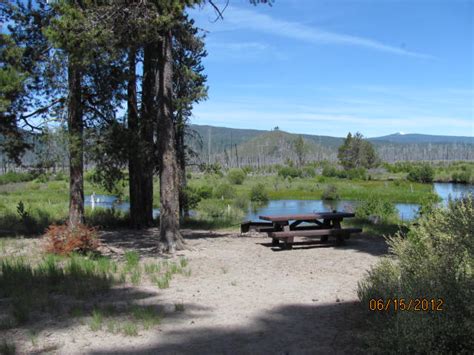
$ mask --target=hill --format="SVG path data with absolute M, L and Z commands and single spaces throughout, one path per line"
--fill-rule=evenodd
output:
M 371 138 L 368 140 L 375 141 L 380 141 L 396 143 L 405 143 L 403 144 L 412 143 L 461 143 L 474 144 L 474 137 L 462 136 L 444 136 L 436 135 L 414 134 L 408 134 L 397 133 L 389 135 L 380 137 Z
M 239 129 L 209 126 L 191 125 L 190 129 L 200 134 L 202 145 L 198 145 L 194 142 L 189 142 L 199 154 L 199 159 L 204 162 L 217 161 L 226 166 L 235 166 L 245 164 L 257 166 L 278 163 L 282 163 L 287 159 L 296 160 L 292 142 L 300 135 L 277 130 L 270 131 Z M 386 161 L 411 160 L 474 160 L 474 137 L 441 136 L 417 134 L 399 134 L 370 138 L 381 158 Z M 307 149 L 306 156 L 307 160 L 337 160 L 337 148 L 343 143 L 343 138 L 336 137 L 302 134 Z

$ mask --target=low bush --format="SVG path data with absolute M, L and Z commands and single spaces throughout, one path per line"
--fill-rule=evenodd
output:
M 424 183 L 429 183 L 433 182 L 434 176 L 434 169 L 428 164 L 424 164 L 416 166 L 415 167 L 411 169 L 406 178 L 410 181 Z
M 472 302 L 474 298 L 474 199 L 472 195 L 467 198 L 451 202 L 447 208 L 436 209 L 418 220 L 418 224 L 411 227 L 407 235 L 397 235 L 387 240 L 393 256 L 385 258 L 374 266 L 363 281 L 359 283 L 358 294 L 364 308 L 368 309 L 370 300 L 404 299 L 406 308 L 412 299 L 427 299 L 420 307 L 420 311 L 414 311 L 414 303 L 410 311 L 393 311 L 393 304 L 388 312 L 369 312 L 369 321 L 372 331 L 367 332 L 367 342 L 371 353 L 424 354 L 448 354 L 471 353 L 474 346 L 472 331 L 474 315 L 474 306 Z
M 34 180 L 35 176 L 34 174 L 28 172 L 24 173 L 16 172 L 7 172 L 6 174 L 0 175 L 0 185 L 11 183 L 25 182 Z
M 268 191 L 266 189 L 265 185 L 260 183 L 258 184 L 253 186 L 250 191 L 249 197 L 252 202 L 256 202 L 263 203 L 268 201 L 269 199 Z
M 322 170 L 322 176 L 327 177 L 334 177 L 338 176 L 338 170 L 335 166 L 331 165 L 325 165 Z
M 302 176 L 302 172 L 301 170 L 291 166 L 283 166 L 285 167 L 281 167 L 278 171 L 278 175 L 284 178 L 293 178 L 300 177 Z
M 234 187 L 229 184 L 225 183 L 222 183 L 218 185 L 213 189 L 213 196 L 216 198 L 227 199 L 231 199 L 235 197 L 236 193 L 236 191 Z
M 344 171 L 344 177 L 349 179 L 352 180 L 367 180 L 367 170 L 364 168 L 355 168 L 353 169 L 349 169 Z
M 247 210 L 250 202 L 248 197 L 244 195 L 238 195 L 233 201 L 233 206 L 242 210 Z
M 47 230 L 43 237 L 46 242 L 46 252 L 61 255 L 69 255 L 73 253 L 87 254 L 92 252 L 95 253 L 100 245 L 97 237 L 97 233 L 96 229 L 82 225 L 78 225 L 71 228 L 66 225 L 51 225 Z
M 190 186 L 186 186 L 185 190 L 180 191 L 180 207 L 184 209 L 186 211 L 188 211 L 195 208 L 201 200 L 202 198 L 199 193 L 197 188 L 192 187 Z
M 198 218 L 202 221 L 216 222 L 217 221 L 224 222 L 224 224 L 228 224 L 237 223 L 241 221 L 245 213 L 240 209 L 221 199 L 209 199 L 207 200 L 202 200 L 199 204 L 197 209 L 198 213 Z
M 227 177 L 227 178 L 231 184 L 238 185 L 242 185 L 246 177 L 246 173 L 241 169 L 232 169 L 228 172 Z
M 130 225 L 130 216 L 129 211 L 125 212 L 119 209 L 111 208 L 97 208 L 97 206 L 94 210 L 87 208 L 86 211 L 86 224 L 91 227 L 110 228 L 115 228 L 126 227 Z
M 308 178 L 312 178 L 316 176 L 316 172 L 314 167 L 308 166 L 306 166 L 302 168 L 302 177 Z
M 388 201 L 372 197 L 366 200 L 360 202 L 356 209 L 356 217 L 366 219 L 372 218 L 379 219 L 385 221 L 395 218 L 397 215 L 397 210 L 394 204 Z
M 471 182 L 471 178 L 472 172 L 469 170 L 465 170 L 461 171 L 457 171 L 453 173 L 452 174 L 452 178 L 451 180 L 456 183 L 469 183 Z
M 322 199 L 325 200 L 335 200 L 339 199 L 339 194 L 336 186 L 332 185 L 327 185 L 322 194 Z

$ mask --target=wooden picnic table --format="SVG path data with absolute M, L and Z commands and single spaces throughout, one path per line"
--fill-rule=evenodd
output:
M 359 228 L 342 228 L 341 223 L 344 218 L 350 218 L 355 217 L 355 213 L 341 212 L 334 211 L 332 212 L 319 212 L 304 214 L 272 215 L 264 215 L 258 217 L 262 220 L 271 222 L 271 226 L 269 225 L 264 230 L 272 240 L 273 246 L 278 246 L 281 240 L 285 248 L 291 249 L 294 241 L 294 237 L 304 237 L 308 238 L 317 237 L 321 237 L 321 242 L 326 242 L 329 236 L 336 236 L 336 244 L 342 244 L 346 238 L 349 238 L 351 233 L 359 233 L 363 230 Z M 305 222 L 309 224 L 301 226 Z

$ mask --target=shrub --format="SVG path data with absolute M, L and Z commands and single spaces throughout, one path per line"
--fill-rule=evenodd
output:
M 78 225 L 72 228 L 66 225 L 51 225 L 47 230 L 43 237 L 46 241 L 46 252 L 61 255 L 69 255 L 73 253 L 78 253 L 85 254 L 91 252 L 96 252 L 100 244 L 97 235 L 96 229 L 82 225 Z
M 207 200 L 203 200 L 199 203 L 198 207 L 198 211 L 205 217 L 216 218 L 220 218 L 224 216 L 226 211 L 226 207 L 227 205 L 224 200 L 223 202 L 221 199 L 211 199 Z
M 336 177 L 338 173 L 338 169 L 334 166 L 330 165 L 326 165 L 323 167 L 322 174 L 325 177 Z
M 238 195 L 233 201 L 233 206 L 235 206 L 235 207 L 243 210 L 247 210 L 250 202 L 248 197 L 243 195 Z
M 339 199 L 339 195 L 337 189 L 337 187 L 333 185 L 327 185 L 322 194 L 322 199 L 325 200 L 335 200 Z
M 456 183 L 470 183 L 471 177 L 471 171 L 469 170 L 465 170 L 458 172 L 454 172 L 452 175 L 452 181 Z
M 246 174 L 242 169 L 233 169 L 228 172 L 227 177 L 230 183 L 236 185 L 242 185 L 243 181 L 245 180 Z
M 197 188 L 197 192 L 199 196 L 203 199 L 207 199 L 212 197 L 213 190 L 211 186 L 204 185 Z
M 407 178 L 409 181 L 425 183 L 429 183 L 433 182 L 434 176 L 434 169 L 428 164 L 422 164 L 422 165 L 414 167 L 408 174 Z
M 377 263 L 370 271 L 367 277 L 359 283 L 358 294 L 364 308 L 367 309 L 371 299 L 404 299 L 407 305 L 411 299 L 421 298 L 429 300 L 434 299 L 435 306 L 439 305 L 442 298 L 442 311 L 432 311 L 432 302 L 428 303 L 428 311 L 393 311 L 393 306 L 389 312 L 371 312 L 369 320 L 374 331 L 367 333 L 367 342 L 371 349 L 368 353 L 386 353 L 388 348 L 393 353 L 447 354 L 470 353 L 474 347 L 474 339 L 472 335 L 472 319 L 474 319 L 474 307 L 472 303 L 474 297 L 473 276 L 474 264 L 474 199 L 472 195 L 465 199 L 454 201 L 446 208 L 437 209 L 420 219 L 418 225 L 412 226 L 407 236 L 397 235 L 389 239 L 388 243 L 395 258 L 388 257 Z
M 388 220 L 397 216 L 397 211 L 394 204 L 388 201 L 386 201 L 373 197 L 366 200 L 360 202 L 356 209 L 356 213 L 357 217 L 367 219 L 373 217 L 383 220 Z
M 87 225 L 92 226 L 104 228 L 112 228 L 125 227 L 129 225 L 130 221 L 130 216 L 129 211 L 125 212 L 119 209 L 111 208 L 97 208 L 97 207 L 93 210 L 88 208 L 86 211 L 86 215 Z
M 254 202 L 259 202 L 264 203 L 262 202 L 267 202 L 269 199 L 268 193 L 264 184 L 260 183 L 256 185 L 255 185 L 251 188 L 249 196 L 251 201 Z
M 351 180 L 367 180 L 367 170 L 364 168 L 353 168 L 355 169 L 350 169 L 345 171 L 345 177 Z
M 291 166 L 287 166 L 280 168 L 278 171 L 278 175 L 284 178 L 292 178 L 301 177 L 302 173 L 301 170 Z
M 202 198 L 199 193 L 198 189 L 194 188 L 190 186 L 186 186 L 185 190 L 180 191 L 180 207 L 182 208 L 186 211 L 188 211 L 195 208 L 201 200 Z
M 421 215 L 419 216 L 432 213 L 433 211 L 436 207 L 437 203 L 441 201 L 441 198 L 436 194 L 434 192 L 423 197 L 418 210 L 418 214 Z
M 316 173 L 314 167 L 306 166 L 302 169 L 302 177 L 311 178 L 315 177 L 316 175 Z
M 213 194 L 215 198 L 227 199 L 231 199 L 235 197 L 236 193 L 235 188 L 228 184 L 224 183 L 223 183 L 216 186 L 213 191 Z
M 237 222 L 241 221 L 244 215 L 243 211 L 239 208 L 233 207 L 225 201 L 220 199 L 210 199 L 208 200 L 203 200 L 199 203 L 198 208 L 199 216 L 203 219 L 207 219 L 223 221 L 230 222 Z
M 9 172 L 8 173 L 1 175 L 0 176 L 0 185 L 11 183 L 25 182 L 33 180 L 35 177 L 33 174 L 29 173 Z

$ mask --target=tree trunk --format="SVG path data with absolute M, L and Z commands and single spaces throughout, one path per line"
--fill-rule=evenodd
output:
M 184 200 L 186 199 L 185 192 L 186 187 L 187 183 L 186 172 L 186 161 L 185 144 L 184 140 L 185 136 L 185 125 L 182 118 L 177 121 L 176 127 L 176 151 L 178 163 L 179 186 L 180 196 L 180 211 L 182 216 L 187 217 L 189 216 L 189 211 L 184 204 Z
M 139 122 L 137 101 L 136 62 L 137 52 L 133 46 L 129 48 L 128 60 L 129 74 L 127 92 L 127 109 L 129 136 L 129 160 L 128 164 L 129 170 L 130 215 L 131 223 L 132 228 L 141 228 L 147 226 L 148 222 L 143 196 L 143 180 L 141 177 L 143 167 L 142 163 L 141 144 L 139 128 Z
M 158 56 L 156 45 L 152 44 L 146 44 L 144 51 L 143 75 L 142 90 L 142 109 L 140 121 L 140 142 L 139 142 L 141 157 L 141 169 L 140 173 L 141 193 L 141 201 L 139 201 L 143 206 L 144 220 L 147 226 L 153 224 L 153 174 L 156 166 L 155 157 L 154 136 L 155 126 L 154 121 L 156 118 L 155 82 L 157 79 L 156 71 L 158 66 L 157 62 Z
M 68 87 L 69 91 L 68 106 L 69 153 L 70 187 L 69 222 L 69 226 L 72 228 L 84 222 L 84 198 L 83 175 L 83 129 L 81 93 L 81 71 L 75 64 L 70 62 L 68 65 Z
M 159 55 L 158 90 L 159 112 L 158 118 L 159 138 L 159 152 L 160 162 L 159 166 L 160 178 L 160 237 L 159 246 L 161 251 L 173 253 L 177 249 L 184 249 L 184 241 L 179 229 L 179 171 L 176 150 L 176 138 L 173 117 L 172 97 L 173 93 L 173 68 L 172 45 L 172 36 L 171 31 L 166 31 L 163 36 L 159 50 Z

